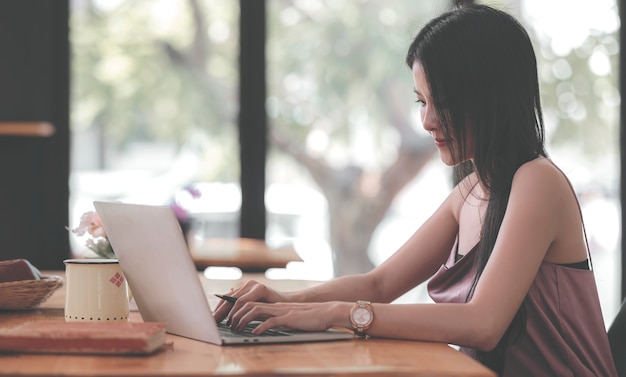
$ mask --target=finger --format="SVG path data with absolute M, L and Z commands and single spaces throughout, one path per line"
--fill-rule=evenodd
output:
M 280 327 L 285 325 L 281 323 L 284 317 L 270 317 L 265 320 L 252 330 L 253 334 L 257 335 L 261 334 L 270 329 Z
M 274 304 L 268 304 L 255 302 L 251 302 L 242 306 L 241 310 L 231 315 L 231 330 L 238 332 L 243 331 L 248 323 L 255 320 L 260 320 L 262 321 L 274 315 L 271 309 Z
M 229 313 L 232 309 L 233 304 L 225 301 L 226 300 L 220 300 L 213 313 L 213 315 L 216 321 L 219 322 L 223 321 L 228 315 Z
M 214 317 L 217 322 L 220 322 L 224 320 L 228 314 L 232 309 L 233 303 L 229 302 L 226 300 L 220 299 L 213 313 Z M 235 289 L 231 288 L 229 292 L 225 294 L 232 297 L 235 297 Z
M 232 317 L 235 313 L 239 313 L 242 309 L 247 303 L 261 302 L 265 302 L 264 286 L 253 281 L 249 281 L 244 286 L 239 289 L 234 291 L 232 295 L 238 299 L 233 305 L 230 311 Z
M 242 331 L 249 322 L 256 320 L 263 321 L 257 331 L 258 334 L 269 329 L 283 327 L 306 330 L 307 324 L 312 321 L 304 319 L 304 323 L 299 323 L 297 311 L 293 310 L 303 307 L 294 306 L 294 304 L 258 303 L 248 303 L 243 306 L 241 311 L 232 316 L 232 324 L 231 328 L 235 331 Z M 315 323 L 313 327 L 319 327 Z
M 217 319 L 221 321 L 228 316 L 237 318 L 241 317 L 235 313 L 240 313 L 245 304 L 249 302 L 267 302 L 268 295 L 268 291 L 267 287 L 253 280 L 249 280 L 240 287 L 236 289 L 232 289 L 227 295 L 238 299 L 235 303 L 220 301 L 217 306 L 213 316 Z M 238 323 L 236 319 L 233 323 Z
M 245 327 L 252 319 L 245 319 L 248 318 L 254 318 L 254 315 L 249 315 L 250 311 L 254 310 L 255 303 L 246 303 L 232 309 L 229 317 L 230 319 L 230 326 L 232 331 L 238 332 L 242 331 Z

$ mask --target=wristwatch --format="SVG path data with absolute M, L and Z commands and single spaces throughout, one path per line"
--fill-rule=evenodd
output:
M 373 321 L 374 317 L 372 306 L 369 301 L 358 300 L 351 309 L 349 317 L 354 331 L 357 336 L 366 337 L 366 332 L 370 327 Z

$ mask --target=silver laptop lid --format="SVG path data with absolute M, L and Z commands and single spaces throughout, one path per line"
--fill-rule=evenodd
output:
M 163 322 L 167 324 L 166 331 L 170 333 L 215 344 L 253 344 L 322 341 L 353 339 L 350 332 L 331 330 L 316 332 L 289 331 L 289 336 L 273 336 L 267 333 L 256 336 L 243 336 L 231 333 L 221 334 L 215 322 L 192 259 L 184 239 L 179 223 L 170 207 L 95 201 L 94 205 L 113 248 L 118 258 L 143 319 L 149 321 Z
M 216 344 L 222 343 L 206 297 L 177 219 L 170 207 L 95 201 L 94 205 L 128 282 L 142 317 L 144 321 L 166 322 L 166 331 L 173 334 Z

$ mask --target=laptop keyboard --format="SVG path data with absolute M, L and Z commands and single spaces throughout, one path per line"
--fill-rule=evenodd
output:
M 243 338 L 250 337 L 265 337 L 290 336 L 291 334 L 287 332 L 278 330 L 274 330 L 270 329 L 261 334 L 257 335 L 252 333 L 253 329 L 260 323 L 258 322 L 251 322 L 247 324 L 243 331 L 239 332 L 235 332 L 231 331 L 230 327 L 224 322 L 218 323 L 218 328 L 221 336 L 228 337 L 239 337 Z

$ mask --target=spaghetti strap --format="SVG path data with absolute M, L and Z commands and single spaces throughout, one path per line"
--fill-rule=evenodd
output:
M 579 200 L 578 196 L 571 182 L 565 173 L 550 159 L 546 158 L 563 176 L 568 184 L 571 190 L 577 205 L 580 217 L 583 233 L 585 241 L 587 258 L 589 266 L 588 266 L 590 271 L 593 271 L 593 267 L 590 249 L 582 210 Z

